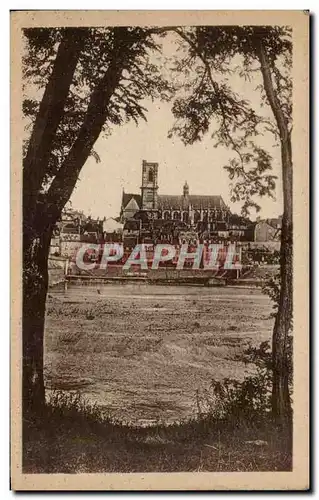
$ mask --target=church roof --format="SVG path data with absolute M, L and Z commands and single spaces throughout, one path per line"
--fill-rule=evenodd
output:
M 137 202 L 134 197 L 132 197 L 125 207 L 125 210 L 135 211 L 135 212 L 139 210 L 140 208 L 139 204 Z
M 188 207 L 191 203 L 192 208 L 197 209 L 225 209 L 228 208 L 220 195 L 189 195 L 185 196 L 181 195 L 158 195 L 157 201 L 159 210 L 170 209 L 177 210 Z M 138 208 L 142 208 L 142 199 L 141 195 L 130 193 L 122 193 L 122 207 L 125 209 L 133 198 L 137 202 Z
M 122 197 L 122 207 L 126 207 L 132 198 L 134 198 L 139 208 L 141 208 L 142 204 L 142 200 L 141 195 L 132 193 L 127 193 L 123 192 Z
M 225 203 L 220 195 L 188 195 L 186 198 L 182 195 L 158 195 L 158 209 L 179 209 L 182 207 L 188 206 L 191 204 L 194 209 L 198 209 L 203 208 L 203 209 L 214 208 L 218 209 L 227 208 Z
M 276 229 L 281 229 L 282 225 L 282 217 L 277 217 L 279 218 L 274 218 L 266 219 L 267 223 Z

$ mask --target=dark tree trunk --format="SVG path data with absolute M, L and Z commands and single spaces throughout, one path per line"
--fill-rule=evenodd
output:
M 53 140 L 58 126 L 63 115 L 63 111 L 78 59 L 83 46 L 87 30 L 74 28 L 65 30 L 64 35 L 58 49 L 56 59 L 42 99 L 37 117 L 35 121 L 26 156 L 23 165 L 23 318 L 22 322 L 23 380 L 23 414 L 25 418 L 29 413 L 38 414 L 44 409 L 45 397 L 43 374 L 43 340 L 46 296 L 48 284 L 48 257 L 51 237 L 54 221 L 49 212 L 45 197 L 40 191 L 45 178 Z
M 35 230 L 31 236 L 26 232 L 24 236 L 23 249 L 23 362 L 23 415 L 26 416 L 31 413 L 39 415 L 43 412 L 45 401 L 45 394 L 43 372 L 43 341 L 46 297 L 48 284 L 48 256 L 52 231 L 50 227 L 37 232 Z
M 43 372 L 43 349 L 45 306 L 48 283 L 48 257 L 52 230 L 64 206 L 71 196 L 80 172 L 101 132 L 107 118 L 110 101 L 120 81 L 123 70 L 130 56 L 131 48 L 135 40 L 124 44 L 125 36 L 124 28 L 114 28 L 114 44 L 107 71 L 92 93 L 85 117 L 78 135 L 45 195 L 40 192 L 46 173 L 48 159 L 51 153 L 52 140 L 62 115 L 65 101 L 83 42 L 82 33 L 77 30 L 68 31 L 63 44 L 60 44 L 56 61 L 40 107 L 41 119 L 36 120 L 35 128 L 24 167 L 23 254 L 23 411 L 25 416 L 29 411 L 40 416 L 44 410 L 45 402 L 45 394 Z M 71 66 L 67 68 L 62 66 L 68 58 Z M 32 180 L 27 174 L 29 169 Z M 72 50 L 72 42 L 76 43 Z M 62 72 L 66 72 L 65 79 Z
M 281 285 L 278 312 L 276 318 L 273 334 L 272 351 L 273 349 L 273 371 L 274 369 L 272 396 L 272 408 L 275 419 L 284 421 L 291 416 L 291 405 L 289 391 L 288 342 L 288 336 L 292 327 L 293 305 L 293 240 L 292 217 L 292 166 L 290 148 L 290 137 L 281 140 L 282 162 L 285 166 L 283 170 L 284 200 L 284 211 L 282 223 L 280 264 Z
M 114 28 L 114 43 L 108 68 L 103 77 L 92 92 L 84 120 L 76 139 L 69 151 L 50 187 L 48 191 L 47 201 L 52 207 L 52 214 L 56 219 L 71 195 L 76 183 L 81 170 L 89 156 L 96 141 L 100 135 L 109 113 L 109 104 L 120 82 L 124 68 L 126 68 L 131 56 L 130 53 L 134 40 L 123 45 L 123 40 L 125 40 L 125 28 Z
M 45 178 L 53 140 L 62 117 L 66 101 L 72 81 L 77 63 L 87 35 L 87 29 L 81 28 L 67 28 L 58 49 L 56 58 L 40 104 L 39 110 L 33 128 L 28 147 L 27 153 L 23 162 L 23 185 L 24 207 L 27 208 L 28 212 L 33 211 L 37 202 L 37 195 Z
M 289 392 L 288 343 L 288 337 L 292 327 L 293 305 L 293 225 L 292 216 L 293 212 L 292 191 L 293 174 L 292 169 L 291 137 L 286 120 L 284 116 L 273 86 L 269 61 L 261 42 L 257 40 L 257 53 L 260 61 L 265 91 L 277 123 L 280 137 L 281 150 L 284 210 L 282 224 L 280 269 L 281 285 L 278 312 L 276 318 L 273 332 L 272 345 L 273 367 L 272 410 L 275 420 L 284 425 L 291 419 L 291 404 Z

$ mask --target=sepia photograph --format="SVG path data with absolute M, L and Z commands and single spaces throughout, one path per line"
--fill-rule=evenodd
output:
M 11 476 L 13 489 L 214 490 L 308 490 L 309 461 L 308 202 L 309 141 L 308 128 L 308 45 L 309 13 L 301 11 L 120 12 L 110 11 L 17 11 L 11 13 L 11 62 L 12 232 L 17 251 L 12 258 L 11 391 L 12 397 Z

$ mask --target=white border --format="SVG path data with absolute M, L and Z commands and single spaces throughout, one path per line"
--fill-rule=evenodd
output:
M 6 329 L 2 329 L 2 346 L 1 375 L 0 379 L 2 383 L 1 402 L 1 437 L 0 486 L 1 498 L 6 499 L 13 494 L 9 491 L 9 446 L 8 442 L 9 432 L 9 309 L 9 260 L 10 252 L 9 237 L 9 168 L 9 92 L 9 9 L 22 10 L 43 9 L 44 5 L 43 1 L 33 0 L 33 2 L 14 2 L 2 1 L 0 8 L 0 21 L 1 25 L 0 36 L 0 46 L 2 50 L 1 65 L 1 126 L 1 138 L 2 166 L 0 188 L 2 242 L 6 242 L 2 249 L 1 290 L 1 311 L 2 325 L 6 325 Z M 108 3 L 108 8 L 119 9 L 149 9 L 184 10 L 211 9 L 213 3 L 207 0 L 197 0 L 196 2 L 167 0 L 155 1 L 151 5 L 146 1 L 138 1 L 118 0 L 112 4 Z M 237 2 L 229 0 L 224 0 L 220 2 L 214 2 L 214 9 L 287 9 L 308 9 L 313 13 L 317 12 L 315 0 L 305 3 L 292 0 L 280 2 L 272 0 L 256 5 L 254 1 Z M 45 9 L 105 9 L 106 1 L 91 0 L 90 3 L 81 1 L 56 0 L 45 4 Z M 316 237 L 319 233 L 317 196 L 319 196 L 318 181 L 318 175 L 312 176 L 316 186 L 313 191 L 314 205 L 315 234 L 314 238 L 313 261 L 317 256 L 318 242 Z M 319 138 L 318 126 L 313 138 L 314 144 L 313 171 L 318 165 L 315 146 Z M 314 62 L 314 80 L 317 84 L 314 88 L 314 99 L 318 103 L 318 92 L 317 66 Z M 313 477 L 317 477 L 318 467 L 318 461 L 317 450 L 315 450 Z M 313 356 L 315 370 L 318 357 L 318 342 L 313 342 L 315 349 Z M 318 382 L 316 388 L 316 394 L 313 394 L 315 405 L 315 415 L 318 415 Z M 318 41 L 314 40 L 313 52 L 317 63 L 318 51 Z M 318 283 L 319 271 L 316 265 L 314 280 L 314 288 Z M 314 302 L 314 309 L 319 311 L 319 299 L 317 296 Z M 32 493 L 31 497 L 41 498 L 42 494 Z M 316 334 L 315 320 L 313 326 L 313 338 Z M 314 435 L 311 442 L 316 443 Z M 93 493 L 87 496 L 94 498 Z M 148 497 L 155 495 L 149 492 Z M 314 123 L 316 123 L 315 116 L 313 116 Z M 222 494 L 213 494 L 218 497 Z

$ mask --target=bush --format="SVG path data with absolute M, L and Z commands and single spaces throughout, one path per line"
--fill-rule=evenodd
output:
M 271 409 L 271 377 L 269 373 L 265 374 L 266 373 L 258 368 L 256 375 L 247 377 L 242 381 L 229 378 L 224 379 L 222 382 L 213 380 L 208 391 L 205 391 L 198 405 L 199 411 L 202 416 L 206 414 L 217 420 L 225 419 L 230 420 L 238 420 L 245 419 L 246 421 L 259 420 L 267 416 Z
M 279 304 L 281 279 L 280 271 L 279 269 L 275 276 L 272 277 L 263 284 L 262 288 L 262 292 L 267 295 L 269 296 L 273 303 L 273 313 L 271 313 L 271 317 L 275 317 L 277 313 Z
M 273 311 L 270 316 L 275 319 L 278 312 L 280 298 L 281 274 L 279 269 L 275 276 L 266 281 L 262 288 L 262 292 L 270 297 L 273 303 Z M 291 321 L 290 328 L 290 336 L 288 333 L 286 360 L 290 390 L 290 393 L 292 389 L 293 377 L 293 338 L 292 331 L 293 325 Z M 261 361 L 265 361 L 265 356 L 259 351 L 261 350 L 256 350 L 254 358 L 254 362 L 258 362 L 258 357 L 262 356 L 261 357 Z M 272 364 L 270 348 L 268 342 L 268 351 L 267 355 L 268 359 L 268 369 L 272 370 Z
M 95 403 L 93 404 L 87 401 L 79 392 L 73 391 L 54 390 L 48 394 L 46 405 L 46 410 L 50 419 L 57 423 L 60 421 L 62 423 L 68 420 L 74 425 L 86 426 L 92 424 L 96 425 L 101 424 L 117 423 L 110 415 L 109 411 L 99 406 Z
M 249 346 L 244 352 L 244 363 L 254 363 L 256 366 L 256 374 L 247 377 L 242 381 L 226 378 L 222 381 L 212 380 L 209 389 L 203 391 L 201 395 L 197 394 L 197 407 L 199 415 L 204 416 L 206 415 L 218 420 L 223 419 L 245 419 L 246 421 L 259 420 L 269 416 L 271 409 L 272 377 L 272 356 L 269 342 L 263 342 L 257 347 Z M 290 391 L 292 392 L 292 337 L 289 337 L 287 357 L 288 364 Z

